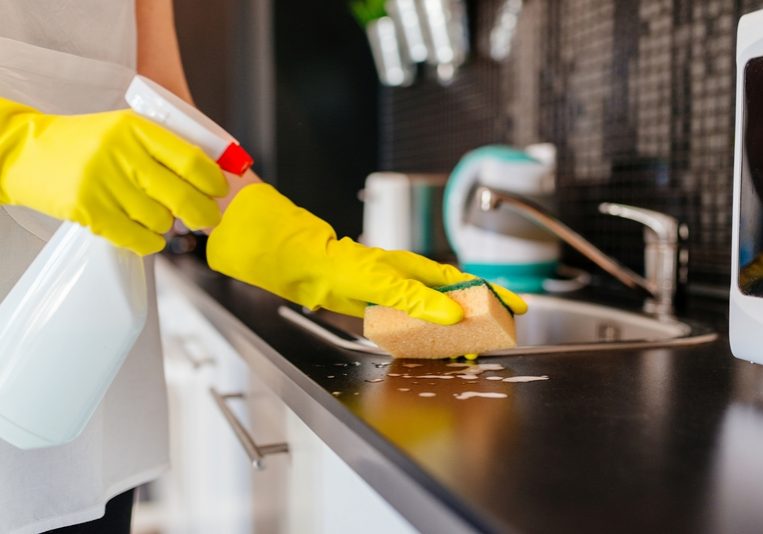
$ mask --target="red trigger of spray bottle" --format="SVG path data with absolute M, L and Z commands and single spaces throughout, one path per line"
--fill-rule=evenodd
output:
M 252 165 L 254 161 L 251 155 L 237 143 L 231 142 L 217 160 L 217 163 L 221 169 L 239 176 L 243 175 Z

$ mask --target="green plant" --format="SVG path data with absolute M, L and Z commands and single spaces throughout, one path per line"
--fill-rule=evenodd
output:
M 354 0 L 350 2 L 350 7 L 357 21 L 364 27 L 374 20 L 378 19 L 386 15 L 384 4 L 385 4 L 385 0 Z

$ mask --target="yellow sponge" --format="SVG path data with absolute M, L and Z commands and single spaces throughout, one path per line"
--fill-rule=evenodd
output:
M 470 281 L 438 289 L 460 304 L 464 310 L 464 318 L 460 323 L 450 326 L 443 326 L 412 318 L 402 311 L 382 306 L 369 306 L 366 310 L 364 320 L 364 336 L 395 357 L 410 358 L 443 358 L 507 348 L 516 346 L 513 313 L 494 291 L 487 282 L 481 279 Z

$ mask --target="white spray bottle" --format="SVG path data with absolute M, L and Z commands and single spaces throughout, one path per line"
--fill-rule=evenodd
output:
M 87 424 L 144 327 L 147 313 L 147 292 L 143 260 L 134 253 L 114 246 L 75 223 L 64 223 L 46 245 L 0 304 L 0 438 L 20 448 L 29 449 L 60 445 L 76 438 Z M 252 159 L 228 133 L 200 112 L 160 86 L 141 76 L 136 76 L 127 90 L 126 100 L 133 109 L 200 147 L 225 170 L 240 175 L 251 165 Z

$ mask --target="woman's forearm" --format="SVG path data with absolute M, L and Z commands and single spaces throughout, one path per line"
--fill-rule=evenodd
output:
M 175 27 L 172 0 L 136 0 L 137 50 L 137 69 L 138 73 L 149 78 L 172 92 L 189 103 L 193 103 L 183 67 Z
M 254 183 L 258 183 L 262 182 L 259 176 L 251 170 L 247 170 L 241 177 L 225 172 L 228 182 L 230 188 L 227 197 L 216 199 L 221 210 L 224 212 L 227 207 L 238 192 L 246 186 Z
M 189 103 L 193 103 L 183 67 L 175 29 L 172 0 L 136 0 L 136 18 L 138 41 L 137 68 L 138 73 L 158 83 Z M 226 197 L 216 199 L 221 211 L 225 210 L 237 192 L 248 184 L 261 182 L 260 178 L 250 169 L 241 177 L 226 173 L 226 177 L 230 188 L 229 193 Z

